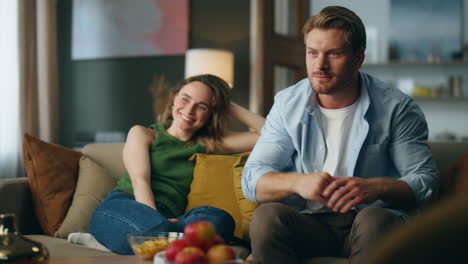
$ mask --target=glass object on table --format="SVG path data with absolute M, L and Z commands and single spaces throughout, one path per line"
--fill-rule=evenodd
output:
M 16 231 L 15 218 L 15 214 L 0 214 L 0 262 L 5 263 L 38 263 L 45 264 L 49 262 L 49 253 L 46 247 L 45 247 L 40 243 L 24 237 Z

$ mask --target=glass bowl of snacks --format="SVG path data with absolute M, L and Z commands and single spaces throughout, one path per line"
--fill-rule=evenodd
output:
M 153 236 L 148 236 L 144 234 L 136 233 L 131 233 L 127 235 L 130 246 L 134 253 L 144 259 L 153 259 L 156 254 L 165 250 L 169 243 L 174 240 L 181 239 L 184 237 L 183 233 L 173 232 L 162 232 L 156 234 Z

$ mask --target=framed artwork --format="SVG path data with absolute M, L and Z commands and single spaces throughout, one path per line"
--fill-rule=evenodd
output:
M 463 0 L 448 0 L 444 1 L 436 0 L 391 0 L 390 22 L 389 26 L 390 30 L 390 49 L 389 56 L 390 60 L 411 61 L 422 61 L 437 62 L 443 60 L 449 60 L 461 58 L 463 43 Z
M 170 55 L 184 55 L 188 46 L 189 16 L 189 0 L 140 0 L 136 1 L 130 0 L 73 0 L 72 23 L 72 59 L 77 60 L 123 57 Z

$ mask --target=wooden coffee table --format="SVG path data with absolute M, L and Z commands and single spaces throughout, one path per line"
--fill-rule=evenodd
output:
M 140 257 L 136 256 L 120 255 L 122 256 L 104 256 L 84 257 L 64 258 L 50 259 L 49 264 L 78 264 L 76 263 L 83 264 L 122 264 L 151 264 L 154 262 L 151 260 L 142 260 Z M 245 261 L 244 264 L 249 264 L 251 261 Z
M 121 256 L 102 256 L 84 257 L 62 258 L 55 258 L 57 259 L 52 258 L 49 260 L 49 264 L 78 264 L 76 263 L 85 264 L 133 264 L 137 263 L 146 264 L 150 264 L 154 262 L 151 260 L 143 261 L 140 257 L 132 255 L 133 256 L 123 255 Z

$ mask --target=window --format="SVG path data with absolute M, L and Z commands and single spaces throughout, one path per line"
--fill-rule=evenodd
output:
M 18 1 L 0 1 L 0 83 L 0 178 L 13 178 L 18 176 L 19 168 L 20 138 L 20 120 L 19 115 L 20 113 L 19 62 L 18 7 Z

